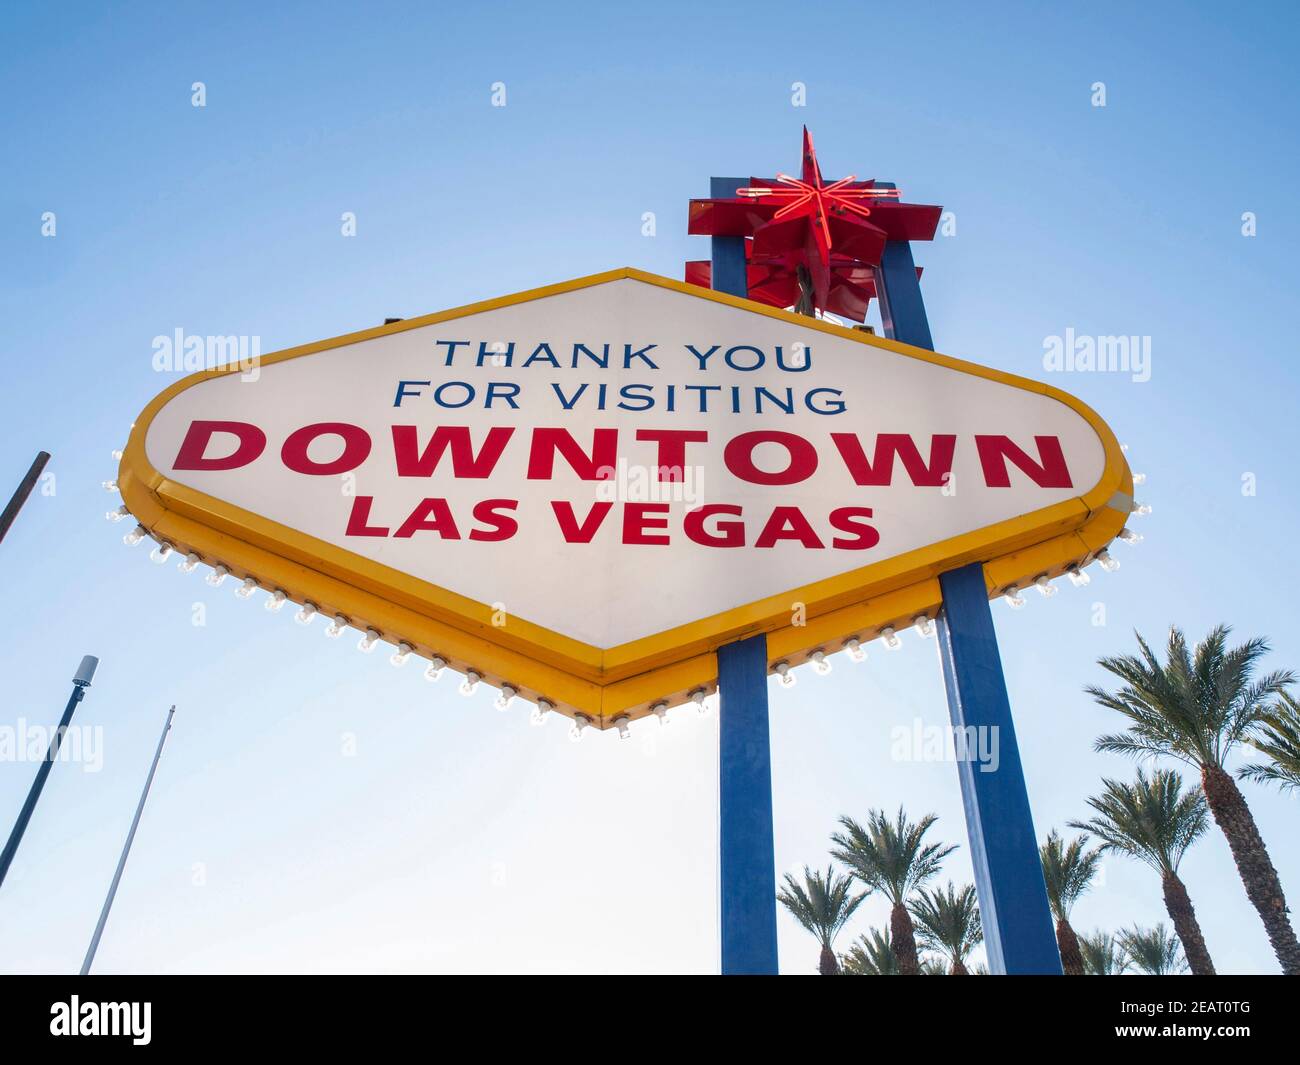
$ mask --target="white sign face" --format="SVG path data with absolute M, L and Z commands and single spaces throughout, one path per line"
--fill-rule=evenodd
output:
M 671 282 L 623 272 L 611 279 L 397 331 L 263 364 L 256 373 L 210 376 L 177 392 L 154 413 L 144 441 L 148 462 L 162 478 L 397 571 L 599 649 L 612 648 L 847 573 L 1083 496 L 1098 485 L 1107 466 L 1106 449 L 1093 421 L 1038 386 L 939 358 L 919 358 L 888 343 L 724 302 Z

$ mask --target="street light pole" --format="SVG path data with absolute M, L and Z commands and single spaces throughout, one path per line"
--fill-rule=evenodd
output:
M 20 510 L 25 503 L 51 456 L 48 452 L 40 451 L 22 481 L 0 515 L 0 542 L 4 538 Z
M 96 927 L 83 962 L 80 975 L 87 975 L 92 964 L 113 903 L 157 767 L 165 740 L 170 728 L 176 705 L 172 705 L 169 709 L 151 766 L 147 777 L 113 878 Z
M 51 740 L 47 753 L 40 766 L 32 786 L 0 858 L 0 885 L 2 885 L 57 755 L 64 735 L 68 728 L 76 706 L 84 697 L 85 691 L 90 685 L 99 661 L 95 656 L 85 655 L 73 679 L 74 687 L 57 730 Z

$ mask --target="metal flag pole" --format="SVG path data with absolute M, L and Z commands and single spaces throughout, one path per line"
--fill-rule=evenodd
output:
M 760 634 L 719 647 L 719 848 L 721 971 L 725 975 L 778 973 L 775 866 L 770 744 L 767 687 L 767 635 Z M 712 289 L 744 298 L 748 296 L 744 237 L 712 237 Z M 749 185 L 749 178 L 712 178 L 711 197 L 734 197 L 738 188 Z
M 97 924 L 82 965 L 80 975 L 87 975 L 93 962 L 129 854 L 152 783 L 175 710 L 175 704 L 169 710 L 128 834 Z
M 939 650 L 952 723 L 955 729 L 986 731 L 999 746 L 998 769 L 982 773 L 968 759 L 957 762 L 990 971 L 996 974 L 1058 974 L 1062 971 L 1038 853 L 1037 843 L 982 564 L 974 562 L 939 575 L 943 603 L 937 622 Z M 890 240 L 874 273 L 882 321 L 886 337 L 932 351 L 934 346 L 909 242 Z M 878 188 L 895 188 L 893 182 L 876 182 Z
M 99 661 L 96 656 L 86 655 L 82 659 L 73 681 L 73 688 L 60 723 L 51 740 L 49 747 L 4 849 L 0 856 L 0 885 L 2 885 L 21 841 L 61 745 L 61 741 L 69 726 L 77 704 L 84 698 L 85 690 L 90 686 Z
M 28 498 L 51 456 L 48 452 L 40 451 L 0 516 L 0 541 L 2 541 Z

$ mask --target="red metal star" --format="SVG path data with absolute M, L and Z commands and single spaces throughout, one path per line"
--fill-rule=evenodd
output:
M 805 126 L 801 178 L 780 174 L 774 179 L 752 178 L 749 186 L 739 189 L 736 198 L 691 200 L 688 230 L 691 234 L 752 237 L 747 249 L 751 269 L 761 265 L 778 284 L 767 293 L 797 281 L 800 266 L 807 269 L 815 307 L 841 314 L 833 305 L 851 308 L 850 317 L 869 300 L 863 269 L 878 266 L 887 240 L 932 240 L 941 214 L 941 207 L 900 203 L 896 189 L 877 188 L 874 181 L 859 181 L 853 176 L 827 183 L 821 174 L 812 139 Z M 852 299 L 832 299 L 832 289 L 852 294 Z

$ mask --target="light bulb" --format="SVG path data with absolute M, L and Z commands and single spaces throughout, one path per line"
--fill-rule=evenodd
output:
M 659 702 L 654 704 L 650 708 L 650 712 L 657 717 L 661 726 L 668 724 L 668 705 L 664 702 Z
M 705 702 L 707 694 L 705 688 L 698 688 L 689 693 L 690 700 L 696 705 L 698 712 L 702 715 L 708 711 Z
M 114 492 L 118 490 L 118 484 L 116 480 L 109 480 L 101 482 L 101 484 L 103 489 L 109 492 Z
M 128 546 L 136 546 L 147 536 L 147 530 L 141 525 L 137 525 L 132 530 L 123 537 L 123 542 Z
M 431 660 L 429 665 L 424 672 L 424 678 L 431 683 L 436 682 L 447 665 L 446 661 L 442 658 L 435 655 Z
M 509 706 L 514 698 L 518 694 L 518 690 L 511 685 L 507 684 L 503 684 L 500 689 L 500 693 L 494 703 L 495 706 L 498 711 L 505 711 Z
M 465 679 L 458 689 L 459 694 L 469 697 L 473 695 L 479 683 L 482 679 L 482 675 L 473 669 L 468 669 L 465 674 Z
M 530 724 L 533 726 L 540 726 L 544 724 L 547 715 L 554 710 L 554 706 L 550 701 L 543 698 L 539 698 L 530 714 Z
M 283 607 L 288 598 L 286 593 L 282 590 L 276 588 L 268 597 L 264 603 L 264 608 L 269 612 L 276 613 L 280 611 Z
M 626 715 L 622 715 L 614 719 L 613 725 L 617 728 L 620 740 L 625 740 L 630 738 L 630 718 Z
M 1132 473 L 1132 481 L 1134 485 L 1141 485 L 1145 483 L 1147 479 L 1147 475 L 1144 473 Z
M 861 662 L 865 660 L 867 656 L 866 652 L 862 647 L 860 641 L 855 637 L 846 641 L 844 646 L 851 660 L 855 662 Z
M 1152 507 L 1147 504 L 1135 504 L 1132 513 L 1138 516 L 1146 516 L 1152 513 Z
M 888 649 L 895 650 L 901 648 L 902 643 L 892 626 L 886 626 L 880 630 L 880 637 Z
M 364 653 L 372 653 L 380 638 L 380 633 L 372 628 L 367 628 L 364 635 L 358 645 L 358 650 Z
M 312 602 L 304 602 L 301 608 L 295 615 L 294 620 L 301 625 L 309 625 L 317 612 L 317 607 Z
M 1045 598 L 1049 598 L 1057 594 L 1058 590 L 1056 586 L 1052 584 L 1049 578 L 1045 575 L 1041 575 L 1034 579 L 1034 585 L 1041 595 Z
M 230 573 L 229 569 L 223 564 L 218 564 L 213 567 L 213 571 L 205 578 L 205 582 L 209 585 L 215 587 L 219 587 Z
M 201 561 L 200 556 L 196 553 L 191 552 L 185 556 L 179 564 L 178 569 L 185 573 L 192 573 L 197 567 Z
M 170 555 L 173 549 L 171 545 L 162 541 L 150 554 L 150 560 L 156 564 L 163 564 Z
M 400 641 L 396 650 L 390 657 L 390 664 L 396 667 L 404 666 L 413 651 L 413 647 L 405 641 Z
M 591 720 L 586 714 L 576 713 L 568 734 L 571 741 L 576 743 L 581 740 L 583 730 L 590 726 Z
M 1018 586 L 1012 585 L 1006 588 L 1004 592 L 1004 596 L 1009 606 L 1013 609 L 1020 609 L 1024 607 L 1026 602 L 1022 595 Z
M 1130 545 L 1135 545 L 1141 542 L 1144 538 L 1142 534 L 1134 532 L 1126 527 L 1122 529 L 1117 535 L 1118 539 Z
M 1066 571 L 1066 575 L 1075 587 L 1083 587 L 1091 583 L 1091 578 L 1085 571 L 1076 565 L 1072 565 Z
M 933 625 L 931 619 L 925 615 L 920 615 L 913 619 L 913 626 L 918 635 L 923 638 L 927 638 L 931 636 L 933 632 Z
M 342 634 L 348 623 L 346 618 L 340 614 L 336 614 L 324 631 L 327 638 L 334 639 L 339 638 Z
M 119 461 L 123 458 L 123 453 L 121 449 L 116 449 L 111 452 L 111 456 L 114 460 Z
M 1113 572 L 1120 568 L 1120 562 L 1109 555 L 1108 551 L 1104 549 L 1096 554 L 1095 559 L 1104 571 Z
M 106 512 L 105 516 L 106 520 L 116 523 L 129 516 L 129 511 L 125 505 L 121 505 L 113 510 Z
M 819 649 L 811 653 L 810 658 L 813 663 L 815 671 L 820 675 L 826 675 L 830 673 L 832 669 L 831 663 L 826 658 L 824 651 Z
M 776 662 L 773 668 L 780 679 L 781 684 L 786 687 L 793 687 L 796 682 L 796 677 L 791 670 L 789 665 L 786 661 Z
M 254 592 L 258 587 L 258 582 L 251 577 L 246 577 L 235 590 L 235 595 L 241 599 L 247 599 L 251 597 Z

